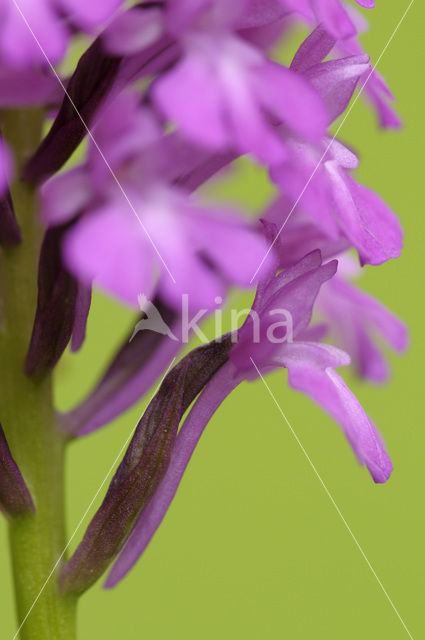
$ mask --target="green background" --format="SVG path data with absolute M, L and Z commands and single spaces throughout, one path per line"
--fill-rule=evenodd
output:
M 136 568 L 114 591 L 102 591 L 100 584 L 81 600 L 78 639 L 145 638 L 149 640 L 215 638 L 379 638 L 402 639 L 408 636 L 261 381 L 241 386 L 223 405 L 207 429 L 166 520 Z M 373 114 L 359 100 L 340 135 L 361 152 L 360 179 L 379 191 L 401 217 L 407 235 L 402 259 L 378 268 L 369 268 L 362 284 L 409 323 L 412 344 L 405 358 L 392 358 L 393 376 L 388 386 L 376 388 L 351 380 L 351 386 L 383 432 L 394 463 L 395 471 L 387 486 L 374 486 L 366 471 L 359 469 L 339 429 L 306 399 L 287 389 L 283 372 L 274 374 L 267 381 L 414 638 L 424 637 L 424 531 L 425 446 L 423 409 L 424 323 L 424 123 L 423 119 L 425 6 L 417 0 L 379 65 L 394 91 L 405 126 L 399 134 L 378 131 Z M 108 428 L 71 446 L 67 475 L 69 498 L 68 532 L 72 534 L 146 403 L 142 402 Z M 130 313 L 97 296 L 89 328 L 89 341 L 80 355 L 66 357 L 58 373 L 58 402 L 61 407 L 69 406 L 85 392 L 132 321 Z M 409 1 L 377 0 L 377 8 L 368 14 L 373 28 L 363 39 L 374 61 L 380 55 Z M 0 521 L 0 639 L 12 640 L 15 626 L 5 521 Z M 267 196 L 263 175 L 247 170 L 234 188 L 224 186 L 220 191 L 255 210 Z

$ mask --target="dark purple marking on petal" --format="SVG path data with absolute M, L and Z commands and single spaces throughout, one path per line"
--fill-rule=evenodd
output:
M 140 514 L 152 498 L 167 470 L 174 447 L 180 420 L 191 403 L 220 367 L 226 362 L 231 345 L 230 338 L 226 338 L 221 342 L 215 342 L 195 350 L 178 363 L 166 377 L 158 392 L 152 400 L 137 427 L 128 449 L 111 483 L 103 503 L 90 523 L 83 539 L 73 556 L 63 568 L 60 580 L 61 590 L 66 593 L 82 593 L 97 580 L 120 551 L 128 538 Z
M 39 375 L 53 368 L 61 357 L 71 338 L 74 328 L 76 303 L 78 292 L 78 283 L 72 275 L 63 267 L 61 255 L 62 239 L 70 224 L 47 229 L 42 246 L 40 255 L 38 279 L 38 299 L 35 320 L 28 353 L 25 365 L 25 373 L 30 376 Z
M 70 98 L 65 96 L 58 114 L 49 132 L 36 152 L 29 161 L 24 170 L 24 179 L 33 183 L 40 183 L 56 172 L 62 167 L 82 141 L 87 133 L 81 118 L 87 125 L 91 124 L 94 114 L 111 88 L 119 68 L 120 58 L 105 54 L 103 50 L 101 41 L 98 37 L 81 58 L 74 73 L 69 82 L 67 89 Z M 77 113 L 76 109 L 80 112 L 81 119 Z
M 105 588 L 112 588 L 123 578 L 134 565 L 142 554 L 161 523 L 176 493 L 188 464 L 203 432 L 209 421 L 224 400 L 239 383 L 240 379 L 235 378 L 235 370 L 233 364 L 229 362 L 223 366 L 211 380 L 197 400 L 179 432 L 168 469 L 157 491 L 138 520 L 126 544 L 111 571 L 105 584 Z

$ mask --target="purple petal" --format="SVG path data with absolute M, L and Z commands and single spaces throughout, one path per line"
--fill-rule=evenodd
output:
M 292 269 L 282 272 L 270 282 L 270 293 L 263 294 L 261 302 L 261 308 L 254 306 L 255 310 L 260 310 L 260 321 L 256 336 L 255 327 L 256 317 L 249 316 L 238 334 L 238 340 L 231 352 L 231 358 L 238 371 L 244 374 L 252 369 L 251 357 L 263 368 L 270 365 L 277 348 L 282 348 L 282 343 L 278 344 L 269 338 L 269 330 L 280 318 L 276 318 L 277 312 L 284 312 L 286 318 L 291 318 L 291 338 L 296 337 L 305 330 L 310 322 L 314 303 L 323 283 L 333 277 L 337 268 L 337 260 L 318 267 L 315 260 L 321 261 L 320 252 L 313 252 Z
M 374 327 L 382 336 L 393 349 L 399 352 L 403 352 L 408 347 L 408 333 L 405 324 L 379 301 L 349 283 L 344 282 L 340 279 L 337 279 L 331 283 L 338 293 L 343 296 L 346 302 L 350 303 L 356 307 L 358 312 L 365 321 L 372 323 Z
M 235 152 L 212 153 L 210 149 L 191 143 L 176 133 L 166 136 L 163 140 L 164 157 L 162 160 L 161 173 L 168 181 L 189 192 L 194 191 L 205 182 L 221 170 L 226 169 L 228 165 L 236 159 L 238 154 Z
M 356 367 L 360 376 L 373 382 L 378 383 L 383 383 L 389 378 L 389 368 L 386 359 L 371 338 L 362 325 L 358 324 L 355 328 L 355 336 L 357 349 L 356 358 Z
M 90 2 L 83 2 L 80 0 L 58 0 L 62 6 L 64 11 L 69 15 L 73 21 L 80 25 L 84 29 L 89 31 L 105 22 L 123 3 L 123 0 L 90 0 Z
M 131 55 L 152 44 L 159 38 L 163 31 L 162 12 L 157 8 L 141 10 L 142 6 L 119 14 L 102 34 L 106 50 L 115 55 Z
M 48 225 L 55 226 L 68 222 L 83 210 L 90 200 L 91 194 L 91 186 L 90 179 L 85 170 L 79 167 L 76 167 L 64 173 L 59 174 L 44 184 L 41 190 L 43 217 L 45 221 Z
M 366 56 L 350 56 L 352 57 L 329 61 L 315 65 L 308 70 L 305 75 L 322 98 L 326 104 L 331 122 L 340 116 L 346 109 L 351 99 L 360 77 L 369 69 L 369 58 Z
M 160 154 L 161 144 L 164 137 L 163 132 L 151 111 L 141 108 L 139 93 L 132 90 L 122 92 L 114 98 L 110 97 L 106 105 L 100 108 L 94 124 L 93 131 L 96 144 L 92 141 L 89 146 L 87 163 L 93 188 L 101 195 L 105 192 L 105 182 L 111 181 L 111 169 L 119 173 L 126 165 L 138 159 L 139 163 L 137 181 L 141 180 L 138 175 L 142 174 L 145 182 L 157 179 L 156 168 L 156 155 Z M 99 147 L 103 153 L 99 153 Z
M 330 238 L 313 222 L 311 218 L 297 207 L 288 220 L 288 215 L 292 208 L 291 202 L 284 196 L 280 196 L 269 208 L 266 213 L 266 219 L 275 223 L 279 229 L 287 221 L 281 234 L 275 246 L 276 254 L 278 255 L 280 268 L 287 268 L 292 266 L 304 256 L 306 252 L 310 253 L 318 248 L 325 260 L 338 256 L 349 247 L 349 241 L 341 235 L 338 239 Z
M 307 38 L 301 45 L 295 55 L 291 64 L 291 69 L 302 74 L 313 66 L 322 62 L 329 54 L 335 45 L 336 39 L 329 35 L 322 25 L 319 25 Z
M 263 164 L 277 164 L 287 157 L 284 141 L 267 120 L 261 108 L 262 101 L 267 109 L 267 100 L 271 101 L 270 90 L 268 84 L 264 90 L 261 83 L 261 71 L 256 75 L 251 86 L 246 82 L 234 81 L 226 89 L 226 104 L 227 110 L 223 115 L 229 120 L 231 127 L 230 135 L 234 138 L 234 145 L 242 153 L 253 153 Z
M 238 29 L 248 29 L 262 27 L 273 23 L 281 19 L 286 14 L 286 10 L 278 0 L 250 0 L 248 4 L 248 10 L 244 12 L 237 24 Z
M 0 107 L 5 108 L 15 108 L 18 106 L 39 106 L 60 104 L 63 98 L 63 90 L 55 77 L 44 70 L 35 70 L 0 68 Z
M 395 215 L 377 194 L 362 185 L 355 182 L 348 174 L 343 175 L 329 163 L 328 168 L 332 179 L 334 199 L 344 233 L 353 243 L 358 252 L 362 262 L 375 265 L 380 264 L 390 259 L 399 257 L 403 242 L 403 233 L 399 221 Z
M 81 436 L 90 433 L 107 424 L 125 411 L 146 394 L 155 382 L 167 368 L 180 349 L 181 344 L 170 339 L 166 336 L 148 331 L 144 331 L 136 334 L 131 343 L 128 338 L 113 359 L 107 371 L 85 401 L 63 417 L 63 423 L 67 432 Z M 174 313 L 156 300 L 155 305 L 160 311 L 162 317 L 174 333 L 178 335 L 180 331 Z
M 224 278 L 196 252 L 196 245 L 191 243 L 190 224 L 188 220 L 186 229 L 180 228 L 174 236 L 172 225 L 168 225 L 167 233 L 161 238 L 156 234 L 155 238 L 159 250 L 174 277 L 174 282 L 168 273 L 163 271 L 160 277 L 159 286 L 160 295 L 172 308 L 181 309 L 183 296 L 186 297 L 190 309 L 197 310 L 203 309 L 210 310 L 217 308 L 216 298 L 225 298 L 227 288 Z
M 169 30 L 174 34 L 180 36 L 190 29 L 189 28 L 195 24 L 198 19 L 202 16 L 202 13 L 207 11 L 211 6 L 211 0 L 169 0 L 167 8 L 167 25 Z
M 283 359 L 288 370 L 292 367 L 311 367 L 314 369 L 320 369 L 324 371 L 329 367 L 334 368 L 342 366 L 348 366 L 351 361 L 350 356 L 340 349 L 329 344 L 306 341 L 298 341 L 294 343 L 285 345 L 282 349 L 280 354 L 277 354 L 276 361 L 282 363 Z
M 380 124 L 384 128 L 400 128 L 401 124 L 401 120 L 393 108 L 388 103 L 388 101 L 394 101 L 394 97 L 391 92 L 382 76 L 375 70 L 373 73 L 367 72 L 364 77 L 363 92 L 375 108 Z M 362 55 L 364 52 L 357 39 L 353 38 L 347 40 L 339 41 L 337 46 L 344 54 L 357 55 Z
M 143 293 L 149 297 L 153 286 L 153 251 L 143 231 L 139 226 L 130 208 L 124 204 L 124 210 L 119 203 L 88 214 L 74 225 L 67 235 L 64 244 L 64 256 L 66 264 L 73 274 L 89 287 L 93 282 L 106 292 L 130 306 L 137 307 L 138 294 Z
M 328 117 L 326 108 L 318 93 L 304 78 L 291 70 L 272 62 L 268 63 L 261 66 L 256 77 L 256 88 L 259 97 L 265 106 L 285 123 L 297 134 L 303 138 L 314 141 L 320 139 L 326 132 Z
M 312 9 L 311 0 L 281 0 L 288 11 L 293 12 L 299 15 L 310 25 L 314 21 L 314 14 Z
M 374 8 L 375 4 L 375 0 L 356 0 L 357 4 L 358 4 L 362 7 L 368 9 Z
M 294 336 L 307 327 L 311 319 L 313 307 L 314 303 L 322 285 L 334 276 L 337 270 L 337 261 L 333 260 L 285 282 L 285 277 L 289 275 L 285 271 L 276 277 L 276 283 L 281 282 L 282 286 L 269 298 L 262 312 L 265 316 L 270 310 L 284 308 L 292 317 Z M 309 258 L 313 259 L 317 252 L 314 252 L 304 259 L 305 262 Z M 271 324 L 275 321 L 271 316 Z M 263 325 L 267 327 L 267 322 Z
M 386 482 L 392 473 L 392 465 L 381 439 L 375 427 L 364 411 L 359 402 L 346 385 L 341 377 L 332 368 L 344 364 L 342 355 L 340 363 L 335 365 L 335 351 L 329 352 L 330 346 L 304 343 L 300 344 L 295 343 L 286 347 L 282 360 L 288 369 L 289 383 L 293 388 L 307 394 L 316 402 L 340 424 L 360 463 L 367 466 L 375 482 L 380 483 Z
M 351 355 L 358 375 L 380 384 L 387 379 L 389 371 L 385 358 L 376 342 L 376 337 L 383 337 L 395 351 L 402 351 L 406 349 L 408 342 L 408 335 L 405 325 L 394 315 L 380 303 L 358 289 L 339 275 L 323 287 L 318 299 L 318 307 L 324 315 L 333 331 L 337 343 Z
M 322 257 L 319 250 L 315 250 L 310 253 L 302 257 L 298 262 L 276 276 L 275 275 L 276 269 L 266 281 L 262 283 L 257 294 L 253 307 L 258 313 L 263 313 L 266 308 L 275 295 L 282 290 L 284 286 L 293 282 L 302 276 L 318 269 L 322 263 Z
M 339 166 L 345 169 L 355 169 L 359 166 L 359 162 L 358 158 L 353 151 L 336 139 L 329 139 L 333 140 L 328 153 L 336 162 Z
M 192 228 L 197 237 L 196 243 L 228 281 L 240 287 L 252 287 L 251 279 L 255 270 L 262 260 L 268 247 L 263 236 L 250 227 L 242 220 L 236 217 L 233 212 L 217 212 L 211 210 L 207 216 L 204 210 L 196 217 L 191 219 Z
M 329 179 L 323 164 L 319 165 L 321 155 L 313 150 L 308 146 L 299 145 L 297 149 L 291 147 L 289 161 L 272 168 L 270 172 L 270 177 L 291 200 L 302 210 L 308 213 L 316 224 L 332 239 L 338 240 L 341 233 L 333 211 L 329 193 Z
M 33 66 L 37 64 L 46 65 L 45 54 L 53 64 L 61 59 L 66 51 L 68 35 L 62 21 L 58 20 L 50 3 L 43 1 L 35 2 L 31 0 L 19 0 L 19 12 L 11 1 L 2 12 L 1 39 L 0 48 L 4 58 L 10 66 L 20 68 Z
M 174 282 L 165 270 L 161 275 L 159 284 L 161 296 L 172 306 L 182 309 L 182 295 L 187 294 L 190 308 L 197 311 L 203 309 L 208 310 L 217 309 L 216 297 L 225 298 L 227 285 L 236 284 L 249 288 L 250 281 L 265 253 L 266 247 L 263 237 L 259 234 L 234 212 L 224 212 L 198 206 L 194 198 L 188 198 L 187 194 L 176 189 L 168 189 L 160 192 L 149 209 L 157 208 L 158 216 L 149 215 L 149 232 L 174 277 Z M 236 264 L 234 259 L 235 255 L 240 256 Z
M 279 75 L 279 65 L 276 72 L 270 62 L 269 78 L 264 78 L 262 58 L 257 50 L 237 38 L 225 38 L 220 46 L 221 56 L 215 60 L 213 45 L 207 38 L 201 55 L 196 49 L 189 52 L 173 70 L 157 81 L 153 88 L 154 99 L 167 118 L 178 125 L 181 133 L 194 141 L 213 149 L 225 149 L 234 146 L 243 153 L 254 153 L 262 162 L 273 163 L 281 161 L 286 155 L 283 142 L 263 111 L 262 106 L 279 117 L 286 118 L 291 126 L 294 122 L 294 110 L 301 105 L 309 114 L 308 119 L 303 121 L 302 116 L 296 120 L 297 127 L 304 132 L 317 134 L 317 127 L 321 125 L 324 108 L 314 90 L 301 78 L 284 68 Z M 280 82 L 282 86 L 274 87 L 276 81 Z M 302 96 L 297 97 L 302 87 Z M 305 100 L 309 101 L 306 107 Z
M 369 80 L 366 86 L 366 94 L 375 108 L 379 119 L 380 126 L 385 129 L 399 129 L 402 125 L 402 121 L 393 107 L 387 103 L 387 102 L 382 96 L 375 84 Z
M 182 133 L 192 139 L 211 148 L 222 148 L 227 146 L 228 137 L 222 116 L 223 105 L 221 100 L 220 89 L 205 61 L 195 55 L 187 55 L 177 66 L 154 84 L 152 91 L 154 99 L 158 106 L 171 122 L 177 123 Z
M 323 24 L 325 28 L 331 35 L 337 39 L 343 39 L 352 36 L 356 34 L 356 29 L 348 14 L 339 0 L 314 0 L 314 8 L 317 19 L 318 22 Z

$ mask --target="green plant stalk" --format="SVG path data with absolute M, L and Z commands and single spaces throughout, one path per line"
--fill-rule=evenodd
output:
M 53 570 L 65 546 L 64 507 L 63 493 L 64 477 L 64 438 L 56 428 L 52 397 L 52 381 L 50 375 L 35 379 L 27 378 L 23 371 L 25 358 L 31 335 L 36 306 L 38 257 L 42 238 L 42 230 L 38 217 L 36 191 L 18 178 L 25 160 L 38 144 L 41 136 L 43 115 L 39 110 L 2 111 L 0 118 L 1 131 L 14 153 L 16 178 L 11 187 L 12 199 L 23 237 L 23 243 L 16 248 L 0 250 L 0 418 L 10 447 L 31 492 L 36 508 L 36 512 L 10 519 L 10 543 L 15 589 L 20 640 L 74 640 L 75 634 L 76 598 L 60 596 L 57 585 L 57 575 L 60 565 Z

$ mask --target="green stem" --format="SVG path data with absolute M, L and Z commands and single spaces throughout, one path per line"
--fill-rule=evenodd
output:
M 33 325 L 37 293 L 37 266 L 42 234 L 37 215 L 38 204 L 35 190 L 19 180 L 20 171 L 25 160 L 40 140 L 43 114 L 36 110 L 5 111 L 1 115 L 1 128 L 3 136 L 14 151 L 16 180 L 11 187 L 12 199 L 23 237 L 22 245 L 13 249 L 5 249 L 0 252 L 0 416 L 10 447 L 31 492 L 37 512 L 15 518 L 10 521 L 10 540 L 18 619 L 21 640 L 71 640 L 75 638 L 75 599 L 59 595 L 57 585 L 57 569 L 50 575 L 65 546 L 63 484 L 64 471 L 63 467 L 64 439 L 56 427 L 52 399 L 51 375 L 36 379 L 27 378 L 22 371 Z

